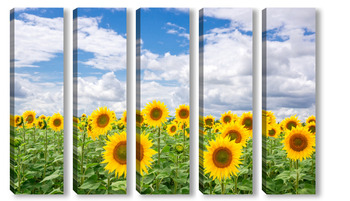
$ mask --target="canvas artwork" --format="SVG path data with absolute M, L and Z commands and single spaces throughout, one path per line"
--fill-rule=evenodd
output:
M 18 194 L 63 194 L 63 167 L 64 113 L 63 104 L 63 34 L 63 8 L 13 8 L 10 13 L 10 118 L 10 188 L 13 193 Z
M 200 10 L 199 19 L 199 140 L 199 189 L 204 194 L 252 194 L 252 174 L 253 160 L 252 156 L 253 122 L 253 104 L 252 49 L 252 9 L 246 8 L 204 8 Z
M 316 70 L 315 60 L 316 14 L 315 9 L 311 8 L 268 8 L 263 11 L 263 65 L 262 102 L 263 163 L 263 190 L 268 194 L 315 194 L 316 177 L 315 172 L 315 158 L 316 116 L 315 88 Z
M 127 123 L 126 100 L 126 84 L 127 80 L 126 59 L 126 42 L 127 38 L 126 25 L 126 8 L 76 8 L 73 13 L 74 39 L 73 43 L 74 47 L 73 96 L 73 131 L 74 159 L 73 164 L 74 168 L 73 185 L 74 191 L 79 194 L 126 194 L 126 179 L 127 169 L 126 152 L 127 138 L 126 129 Z
M 137 46 L 136 51 L 137 55 L 136 98 L 136 150 L 137 190 L 142 194 L 189 194 L 189 161 L 190 157 L 189 148 L 190 127 L 189 86 L 189 9 L 185 8 L 178 9 L 174 8 L 139 8 L 136 14 L 137 26 L 136 31 Z

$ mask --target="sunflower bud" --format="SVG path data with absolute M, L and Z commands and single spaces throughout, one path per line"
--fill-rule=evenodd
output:
M 13 143 L 13 146 L 17 148 L 18 147 L 21 145 L 21 140 L 16 138 Z
M 184 150 L 184 146 L 181 144 L 177 144 L 174 146 L 174 150 L 175 149 L 177 153 L 182 153 Z

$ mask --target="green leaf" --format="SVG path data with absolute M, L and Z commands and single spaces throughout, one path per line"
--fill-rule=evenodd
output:
M 40 183 L 45 182 L 43 181 L 48 181 L 49 180 L 50 181 L 59 177 L 62 177 L 63 176 L 60 170 L 56 170 L 54 173 L 44 178 Z
M 80 187 L 80 189 L 84 189 L 95 190 L 98 188 L 99 188 L 100 184 L 101 183 L 97 182 L 97 175 L 93 175 L 87 179 Z

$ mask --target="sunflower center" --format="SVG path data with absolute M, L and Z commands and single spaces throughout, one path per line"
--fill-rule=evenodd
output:
M 231 122 L 231 117 L 229 116 L 225 116 L 223 119 L 225 123 L 227 123 Z
M 311 133 L 315 133 L 316 128 L 314 127 L 316 126 L 311 126 L 310 125 L 309 130 Z
M 59 119 L 55 119 L 53 122 L 53 123 L 55 127 L 59 127 L 61 124 L 61 120 Z
M 142 161 L 142 160 L 144 156 L 144 149 L 142 145 L 138 142 L 136 142 L 136 158 L 138 161 Z
M 252 128 L 252 119 L 250 118 L 245 118 L 243 121 L 243 123 L 245 127 L 245 128 L 250 129 Z
M 206 125 L 211 126 L 213 125 L 213 120 L 211 119 L 207 119 L 205 122 Z
M 232 154 L 230 150 L 228 148 L 224 147 L 219 147 L 213 152 L 212 159 L 216 167 L 220 168 L 224 168 L 230 165 L 232 160 Z
M 107 126 L 109 122 L 109 118 L 110 119 L 108 115 L 106 114 L 101 114 L 97 119 L 97 123 L 98 127 L 103 128 Z
M 138 114 L 137 116 L 136 114 L 136 121 L 139 123 L 143 123 L 144 119 L 143 116 Z
M 291 149 L 293 149 L 293 150 L 298 152 L 302 151 L 306 148 L 308 144 L 307 139 L 306 137 L 300 134 L 293 134 L 295 135 L 291 136 L 290 141 L 289 140 Z
M 288 122 L 286 126 L 290 131 L 294 126 L 295 128 L 297 124 L 296 123 L 296 122 L 290 121 L 292 122 Z
M 114 154 L 113 156 L 115 160 L 116 161 L 120 164 L 126 164 L 126 155 L 127 157 L 126 150 L 126 141 L 122 141 L 120 142 L 115 146 L 114 150 Z
M 269 130 L 269 136 L 275 136 L 276 132 L 274 129 L 270 129 L 272 130 Z
M 170 128 L 171 132 L 175 132 L 176 130 L 176 126 L 173 126 Z
M 151 119 L 156 120 L 157 120 L 161 119 L 163 111 L 162 113 L 162 110 L 159 108 L 153 108 L 150 113 L 150 115 Z
M 316 124 L 315 120 L 309 120 L 308 123 L 315 122 Z
M 16 121 L 17 124 L 21 124 L 22 122 L 20 117 L 18 117 L 17 116 Z
M 242 139 L 242 137 L 240 133 L 234 130 L 230 130 L 227 134 L 228 135 L 225 135 L 230 137 L 230 141 L 236 140 L 235 141 L 235 143 L 240 143 Z
M 187 109 L 182 109 L 179 111 L 179 115 L 181 119 L 187 119 L 189 117 L 189 113 Z
M 26 119 L 27 123 L 32 123 L 34 121 L 34 117 L 31 115 L 29 115 L 29 117 L 28 115 Z

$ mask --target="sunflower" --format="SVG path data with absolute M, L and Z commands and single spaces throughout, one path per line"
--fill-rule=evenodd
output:
M 204 123 L 206 128 L 212 128 L 213 127 L 215 122 L 215 118 L 211 115 L 209 115 L 204 118 Z
M 273 115 L 275 114 L 270 111 L 263 110 L 262 112 L 263 118 L 266 118 L 266 123 L 269 124 L 276 124 L 276 117 Z
M 46 121 L 44 120 L 46 119 L 40 119 L 40 117 L 38 121 L 37 119 L 37 125 L 36 123 L 37 128 L 42 129 L 46 129 L 47 125 Z
M 84 112 L 81 116 L 82 118 L 86 118 L 87 116 Z
M 78 127 L 78 125 L 80 122 L 79 118 L 78 118 L 74 116 L 73 117 L 73 125 L 74 127 Z
M 310 133 L 314 134 L 315 136 L 316 132 L 316 123 L 313 121 L 312 121 L 306 125 L 306 127 Z
M 59 131 L 63 129 L 63 118 L 61 114 L 57 113 L 56 113 L 50 118 L 49 123 L 49 125 L 51 129 L 55 131 Z
M 177 125 L 174 123 L 172 123 L 168 125 L 167 128 L 167 132 L 170 136 L 174 136 L 176 133 L 178 129 Z
M 313 114 L 312 116 L 309 116 L 306 121 L 307 124 L 313 122 L 317 123 L 316 122 L 316 118 Z
M 278 138 L 281 132 L 280 126 L 277 124 L 271 124 L 273 125 L 268 125 L 267 128 L 268 129 L 267 136 L 275 138 Z
M 113 113 L 115 113 L 106 108 L 108 107 L 99 107 L 98 109 L 93 111 L 91 115 L 92 122 L 91 127 L 92 125 L 92 130 L 95 136 L 103 135 L 104 134 L 108 132 L 112 127 L 111 125 L 114 119 L 113 118 Z
M 93 123 L 89 122 L 88 121 L 86 129 L 87 131 L 88 137 L 90 137 L 94 140 L 100 135 L 98 134 L 93 132 L 92 125 L 92 124 Z
M 184 105 L 181 105 L 177 108 L 176 109 L 175 115 L 176 119 L 180 122 L 186 123 L 188 126 L 189 122 L 190 114 L 190 110 L 188 105 L 182 104 Z
M 15 126 L 18 127 L 22 125 L 23 123 L 23 117 L 19 115 L 15 115 L 14 122 L 15 122 Z
M 315 136 L 310 134 L 306 127 L 298 126 L 297 127 L 293 127 L 290 132 L 287 133 L 282 143 L 284 143 L 284 147 L 283 149 L 287 151 L 287 157 L 293 160 L 298 160 L 302 161 L 303 159 L 310 158 L 312 154 L 315 150 Z
M 224 125 L 235 121 L 239 118 L 238 117 L 235 113 L 234 115 L 231 111 L 227 111 L 229 112 L 225 112 L 224 114 L 221 114 L 220 122 Z
M 185 135 L 188 139 L 190 136 L 190 134 L 188 130 L 185 130 Z
M 142 124 L 143 124 L 145 120 L 143 111 L 137 110 L 136 113 L 136 123 L 138 126 L 142 126 Z
M 154 100 L 152 103 L 147 103 L 144 110 L 145 116 L 146 122 L 147 120 L 148 125 L 156 127 L 160 127 L 162 123 L 164 123 L 169 114 L 169 112 L 166 105 L 162 102 Z
M 148 174 L 147 166 L 148 167 L 152 166 L 151 165 L 152 160 L 153 162 L 152 156 L 157 153 L 155 150 L 151 149 L 152 145 L 153 145 L 152 141 L 148 139 L 149 134 L 145 135 L 144 133 L 142 134 L 137 134 L 136 141 L 136 162 L 137 172 L 138 172 L 143 176 L 144 173 Z
M 126 158 L 127 160 L 127 143 L 126 132 L 124 131 L 119 134 L 115 133 L 114 135 L 110 136 L 108 136 L 108 140 L 106 140 L 106 146 L 103 147 L 105 151 L 106 152 L 102 152 L 104 161 L 100 162 L 103 163 L 107 163 L 107 165 L 103 168 L 106 170 L 110 173 L 114 171 L 115 171 L 115 177 L 120 177 L 124 175 L 124 178 L 126 178 L 127 169 L 126 162 L 127 164 Z
M 205 174 L 209 173 L 213 180 L 217 179 L 222 180 L 228 178 L 233 175 L 237 175 L 239 166 L 241 164 L 240 158 L 242 154 L 240 145 L 235 143 L 228 138 L 230 137 L 223 138 L 219 135 L 214 142 L 214 140 L 209 141 L 209 147 L 207 144 L 206 149 L 209 151 L 204 152 L 204 161 L 203 165 L 205 168 Z
M 126 126 L 127 124 L 127 112 L 125 111 L 124 110 L 123 115 L 121 119 L 124 125 Z
M 23 119 L 26 127 L 29 128 L 33 127 L 33 126 L 35 122 L 35 118 L 36 120 L 35 115 L 36 115 L 35 111 L 27 111 L 23 113 Z
M 39 119 L 41 119 L 45 120 L 46 118 L 47 117 L 43 114 L 39 116 Z
M 291 128 L 299 126 L 301 125 L 300 121 L 296 116 L 295 114 L 294 116 L 293 116 L 286 118 L 281 122 L 283 126 L 283 130 L 287 131 L 293 129 Z
M 253 125 L 253 116 L 251 112 L 247 112 L 249 113 L 243 113 L 239 120 L 239 123 L 245 127 L 248 131 L 250 137 L 252 137 Z
M 248 130 L 244 128 L 244 126 L 238 123 L 230 123 L 223 127 L 221 131 L 221 137 L 224 138 L 228 137 L 230 140 L 242 146 L 246 146 L 246 142 L 249 136 Z
M 223 125 L 219 123 L 215 123 L 213 130 L 213 133 L 217 133 L 221 132 L 221 130 L 223 126 Z

